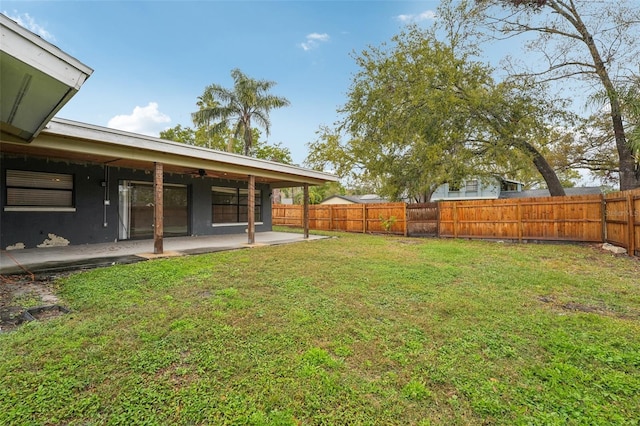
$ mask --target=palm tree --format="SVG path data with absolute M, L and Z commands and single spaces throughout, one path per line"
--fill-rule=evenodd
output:
M 235 138 L 242 137 L 244 142 L 243 150 L 245 155 L 251 155 L 253 143 L 252 120 L 266 131 L 268 137 L 270 129 L 269 113 L 272 109 L 287 106 L 291 103 L 286 98 L 268 94 L 269 90 L 277 83 L 272 81 L 251 79 L 238 69 L 234 69 L 231 73 L 234 81 L 234 86 L 232 90 L 223 87 L 217 84 L 207 86 L 202 96 L 198 98 L 199 111 L 192 114 L 192 120 L 196 126 L 210 126 L 210 131 L 214 133 L 221 133 L 232 124 Z

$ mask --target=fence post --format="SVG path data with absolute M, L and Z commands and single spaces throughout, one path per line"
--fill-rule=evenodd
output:
M 606 204 L 606 200 L 604 196 L 605 195 L 601 195 L 601 212 L 600 216 L 602 221 L 601 238 L 602 242 L 606 242 L 607 234 L 607 223 Z
M 453 213 L 452 211 L 453 219 L 453 230 L 454 238 L 458 238 L 457 218 L 457 203 L 454 201 L 452 204 Z
M 408 224 L 407 207 L 407 203 L 403 203 L 404 221 L 404 237 L 407 237 L 408 235 Z
M 328 208 L 329 220 L 329 230 L 331 231 L 335 230 L 333 228 L 333 216 L 334 212 L 333 205 L 328 205 L 327 208 Z
M 517 201 L 516 200 L 517 216 L 517 228 L 518 226 L 517 232 L 518 242 L 522 244 L 523 228 L 522 213 L 522 209 L 521 202 Z
M 628 221 L 627 219 L 629 240 L 628 249 L 628 256 L 635 256 L 635 226 L 634 203 L 634 198 L 630 190 L 626 197 L 627 201 Z
M 367 223 L 367 213 L 366 204 L 362 204 L 363 223 L 363 233 L 367 234 L 366 233 Z
M 440 238 L 440 228 L 441 218 L 440 214 L 441 212 L 440 205 L 440 201 L 437 201 L 436 204 L 436 237 L 439 238 Z

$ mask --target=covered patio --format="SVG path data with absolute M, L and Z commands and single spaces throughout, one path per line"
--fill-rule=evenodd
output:
M 0 13 L 0 30 L 3 42 L 0 46 L 0 60 L 2 103 L 0 118 L 0 271 L 5 274 L 21 265 L 27 268 L 49 262 L 73 262 L 91 259 L 127 257 L 147 253 L 157 256 L 188 253 L 191 249 L 208 251 L 276 243 L 284 239 L 272 232 L 271 199 L 273 189 L 303 187 L 306 219 L 302 237 L 288 235 L 284 240 L 308 238 L 309 187 L 338 180 L 333 175 L 300 167 L 164 140 L 159 138 L 54 117 L 82 86 L 93 70 Z
M 154 240 L 135 240 L 73 246 L 40 248 L 8 251 L 0 250 L 0 275 L 5 275 L 31 273 L 52 273 L 78 269 L 85 269 L 118 264 L 132 263 L 157 258 L 201 254 L 221 251 L 254 248 L 266 246 L 314 241 L 328 237 L 309 235 L 307 239 L 303 234 L 271 231 L 267 232 L 257 233 L 253 244 L 248 244 L 246 234 L 175 237 L 164 239 L 164 252 L 160 254 L 154 254 Z

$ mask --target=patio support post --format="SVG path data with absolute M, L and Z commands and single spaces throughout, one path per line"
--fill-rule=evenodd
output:
M 255 176 L 249 174 L 248 187 L 248 232 L 248 244 L 255 244 Z
M 309 186 L 306 182 L 303 187 L 303 219 L 304 239 L 309 239 Z
M 163 164 L 155 162 L 154 165 L 154 254 L 163 254 L 163 218 L 164 214 L 163 203 Z

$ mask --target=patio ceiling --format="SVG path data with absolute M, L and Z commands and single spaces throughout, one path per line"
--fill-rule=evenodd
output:
M 32 141 L 50 120 L 76 93 L 91 74 L 93 70 L 21 26 L 4 15 L 0 14 L 0 98 L 0 133 L 4 139 L 26 142 Z

